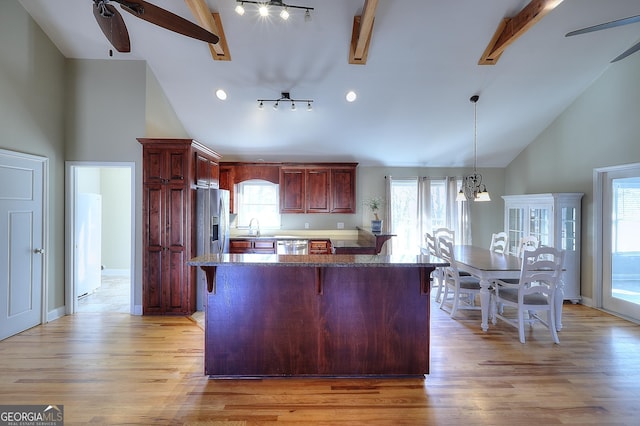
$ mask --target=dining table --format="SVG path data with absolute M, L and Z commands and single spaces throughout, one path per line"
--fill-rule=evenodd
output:
M 494 280 L 505 279 L 516 279 L 520 277 L 522 258 L 508 254 L 503 254 L 492 251 L 487 248 L 469 245 L 455 245 L 454 250 L 454 259 L 459 270 L 466 272 L 479 279 L 481 288 L 480 297 L 482 321 L 481 326 L 483 331 L 487 331 L 490 312 L 491 296 L 491 287 Z M 562 306 L 564 295 L 562 280 L 559 280 L 556 290 L 554 311 L 556 318 L 556 328 L 559 332 L 562 327 Z

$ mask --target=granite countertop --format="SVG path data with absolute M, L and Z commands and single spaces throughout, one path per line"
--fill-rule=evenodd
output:
M 230 265 L 245 266 L 294 266 L 317 267 L 434 267 L 447 267 L 449 263 L 437 257 L 426 255 L 393 255 L 389 256 L 379 255 L 353 255 L 341 254 L 319 255 L 286 255 L 264 254 L 228 254 L 212 254 L 199 256 L 189 260 L 187 264 L 193 266 L 226 266 Z

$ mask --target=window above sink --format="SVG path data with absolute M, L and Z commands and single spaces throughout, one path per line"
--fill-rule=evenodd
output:
M 265 180 L 251 179 L 236 184 L 237 228 L 249 229 L 250 222 L 254 219 L 258 221 L 261 233 L 268 233 L 268 229 L 275 230 L 280 229 L 281 223 L 281 219 L 279 211 L 279 185 Z

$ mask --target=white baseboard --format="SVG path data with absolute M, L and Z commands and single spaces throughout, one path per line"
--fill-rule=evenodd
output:
M 580 304 L 582 304 L 588 307 L 593 307 L 593 299 L 591 298 L 587 298 L 582 296 L 580 302 Z
M 57 308 L 52 311 L 47 312 L 46 322 L 51 322 L 56 320 L 66 315 L 66 308 L 67 307 L 63 306 Z

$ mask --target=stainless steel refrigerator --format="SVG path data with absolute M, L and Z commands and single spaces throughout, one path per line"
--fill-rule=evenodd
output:
M 197 256 L 206 254 L 229 253 L 229 190 L 206 188 L 198 188 L 196 195 L 196 223 L 197 231 L 196 254 Z M 206 291 L 206 282 L 204 272 L 199 268 L 197 268 L 197 297 L 196 302 L 197 310 L 203 310 Z

